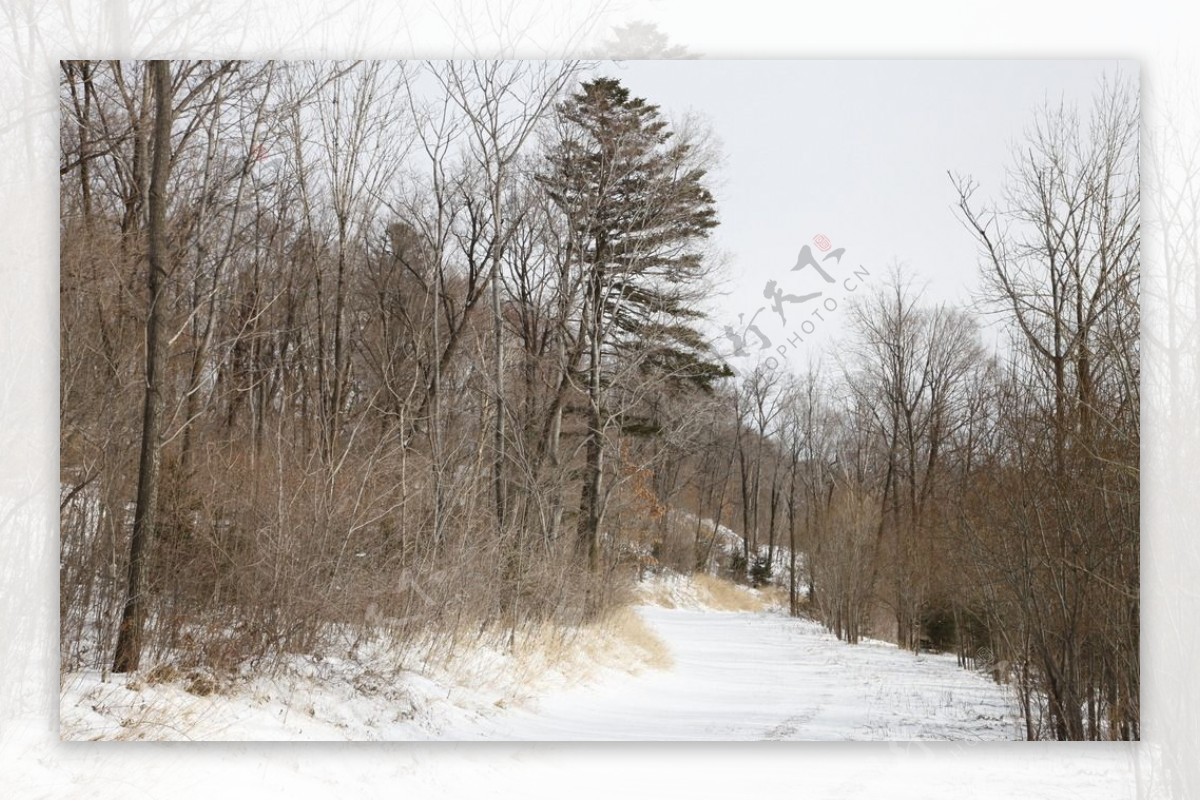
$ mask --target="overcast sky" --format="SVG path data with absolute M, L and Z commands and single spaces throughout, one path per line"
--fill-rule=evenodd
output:
M 806 341 L 788 349 L 788 357 L 798 367 L 819 350 L 827 350 L 850 297 L 883 284 L 889 265 L 898 262 L 923 285 L 929 300 L 968 301 L 979 274 L 975 245 L 951 211 L 956 195 L 946 171 L 969 174 L 980 183 L 979 199 L 999 196 L 1012 146 L 1031 122 L 1036 108 L 1048 102 L 1078 103 L 1085 111 L 1102 75 L 1137 75 L 1137 64 L 1117 61 L 853 61 L 689 60 L 606 63 L 600 68 L 674 119 L 691 110 L 704 115 L 720 142 L 723 162 L 714 180 L 721 223 L 713 238 L 727 259 L 727 295 L 713 300 L 718 327 L 729 324 L 745 338 L 748 357 L 730 360 L 736 368 L 760 352 L 758 336 L 738 327 L 738 314 L 755 321 L 774 348 L 797 333 Z M 830 240 L 828 254 L 845 247 L 843 258 L 820 262 L 836 283 L 829 286 L 812 267 L 792 272 L 801 248 L 808 243 L 816 259 L 826 256 L 812 241 L 820 233 Z M 773 279 L 780 294 L 799 297 L 823 290 L 824 296 L 802 303 L 781 303 L 787 326 L 762 292 Z M 816 320 L 810 310 L 832 296 L 841 308 Z M 862 266 L 869 276 L 847 284 L 844 279 Z M 812 319 L 811 334 L 798 330 L 802 319 Z

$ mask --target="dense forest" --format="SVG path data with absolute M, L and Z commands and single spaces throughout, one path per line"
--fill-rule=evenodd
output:
M 980 294 L 968 308 L 929 301 L 900 270 L 881 278 L 849 310 L 840 354 L 798 371 L 774 359 L 735 370 L 701 311 L 718 278 L 711 238 L 721 214 L 710 180 L 716 157 L 702 125 L 677 121 L 619 81 L 567 62 L 411 62 L 71 61 L 60 64 L 61 666 L 127 673 L 166 663 L 230 669 L 316 648 L 333 630 L 386 631 L 399 640 L 444 631 L 447 650 L 466 632 L 509 642 L 532 621 L 585 625 L 629 600 L 634 583 L 649 571 L 714 572 L 748 584 L 783 583 L 791 614 L 814 617 L 845 641 L 882 637 L 910 650 L 944 650 L 1016 689 L 1030 740 L 1139 738 L 1139 114 L 1136 90 L 1119 83 L 1098 85 L 1092 107 L 1034 109 L 1004 187 L 979 187 L 969 176 L 947 175 L 964 236 L 977 243 Z M 984 322 L 1004 329 L 998 345 L 984 345 Z

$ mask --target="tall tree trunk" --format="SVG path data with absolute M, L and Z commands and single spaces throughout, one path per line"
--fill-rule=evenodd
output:
M 495 401 L 493 483 L 497 541 L 502 541 L 507 517 L 507 493 L 505 477 L 506 415 L 504 393 L 503 324 L 501 313 L 499 263 L 499 214 L 496 210 L 494 220 L 496 225 L 491 256 L 491 304 L 493 331 L 493 367 L 496 396 Z M 499 197 L 493 199 L 494 209 L 498 209 Z
M 586 548 L 589 567 L 593 572 L 599 572 L 599 541 L 602 462 L 603 453 L 601 399 L 601 303 L 602 281 L 598 272 L 590 278 L 589 296 L 590 326 L 589 337 L 588 393 L 588 425 L 586 445 L 586 463 L 578 529 L 578 536 L 581 549 Z
M 337 267 L 334 304 L 333 357 L 333 385 L 330 392 L 329 408 L 327 416 L 329 423 L 328 440 L 330 444 L 329 454 L 332 462 L 337 448 L 340 435 L 341 420 L 348 377 L 348 363 L 344 338 L 345 297 L 346 271 L 347 224 L 344 218 L 339 220 Z
M 170 163 L 172 113 L 171 102 L 171 78 L 168 61 L 154 61 L 151 66 L 155 97 L 154 150 L 148 204 L 148 271 L 149 309 L 146 327 L 146 369 L 143 422 L 134 526 L 131 540 L 127 592 L 120 625 L 113 667 L 115 673 L 128 673 L 139 667 L 146 610 L 147 560 L 156 529 L 161 447 L 162 390 L 164 382 L 162 376 L 166 358 L 166 342 L 160 319 L 167 304 L 164 280 L 166 270 L 165 213 L 167 180 Z
M 799 460 L 795 450 L 793 450 L 790 467 L 790 477 L 788 497 L 787 516 L 789 536 L 789 563 L 788 567 L 789 579 L 789 614 L 796 617 L 799 612 L 799 603 L 796 576 L 797 560 L 796 521 L 795 517 L 797 481 L 796 480 Z

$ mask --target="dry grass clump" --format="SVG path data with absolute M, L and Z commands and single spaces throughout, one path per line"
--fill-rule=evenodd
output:
M 786 612 L 789 607 L 789 593 L 786 587 L 775 584 L 761 586 L 757 591 L 766 609 L 777 609 Z M 807 599 L 802 599 L 801 604 L 802 608 L 807 603 Z
M 638 596 L 641 603 L 673 610 L 678 607 L 675 596 L 674 588 L 668 584 L 660 582 L 648 582 L 638 587 Z
M 447 651 L 431 642 L 411 644 L 403 661 L 419 671 L 444 676 L 451 684 L 490 688 L 499 698 L 496 704 L 502 707 L 518 704 L 555 686 L 572 685 L 592 679 L 599 671 L 613 669 L 635 674 L 648 670 L 669 668 L 672 662 L 669 650 L 644 620 L 627 604 L 610 609 L 588 623 L 568 624 L 552 621 L 524 622 L 515 629 L 498 625 L 459 630 L 454 636 L 461 646 Z
M 643 618 L 628 606 L 616 609 L 608 615 L 599 628 L 600 637 L 592 641 L 607 644 L 609 640 L 617 648 L 609 649 L 608 653 L 623 653 L 630 652 L 637 658 L 625 666 L 636 673 L 642 668 L 669 669 L 673 662 L 669 649 Z M 598 659 L 603 662 L 603 653 Z
M 573 682 L 588 679 L 597 669 L 614 668 L 637 674 L 645 669 L 668 669 L 672 662 L 668 648 L 643 619 L 629 606 L 620 606 L 609 611 L 601 618 L 585 626 L 566 626 L 550 623 L 529 626 L 521 636 L 513 653 L 525 683 L 536 686 L 540 673 L 554 671 Z
M 681 575 L 669 573 L 638 585 L 639 602 L 669 609 L 703 609 L 734 612 L 761 612 L 771 610 L 786 610 L 788 606 L 788 594 L 786 588 L 774 585 L 752 588 L 725 578 L 704 573 Z
M 769 605 L 764 594 L 722 578 L 706 574 L 696 574 L 692 576 L 692 584 L 698 589 L 704 604 L 711 608 L 724 611 L 745 612 L 763 612 Z

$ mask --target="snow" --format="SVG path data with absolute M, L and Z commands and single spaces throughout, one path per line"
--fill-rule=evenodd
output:
M 1117 744 L 1064 745 L 979 742 L 1019 738 L 1017 713 L 1005 689 L 943 656 L 903 652 L 886 643 L 842 644 L 816 624 L 769 611 L 720 611 L 717 596 L 701 582 L 671 576 L 654 580 L 645 597 L 668 597 L 675 608 L 645 605 L 597 633 L 578 635 L 571 648 L 552 648 L 552 639 L 531 631 L 524 656 L 479 643 L 452 665 L 398 658 L 382 641 L 339 655 L 298 658 L 275 678 L 250 675 L 221 683 L 214 694 L 186 675 L 158 682 L 75 672 L 62 678 L 60 735 L 65 739 L 362 740 L 493 740 L 486 753 L 445 742 L 432 751 L 413 743 L 401 750 L 345 749 L 290 751 L 233 743 L 186 751 L 145 746 L 127 760 L 110 750 L 68 743 L 66 751 L 34 747 L 37 732 L 5 731 L 9 755 L 28 742 L 16 790 L 39 796 L 210 797 L 253 786 L 270 787 L 269 797 L 378 796 L 381 785 L 404 785 L 409 795 L 453 795 L 465 785 L 499 798 L 560 798 L 569 786 L 585 796 L 646 795 L 653 787 L 679 798 L 682 777 L 705 775 L 703 797 L 741 795 L 749 781 L 765 798 L 903 794 L 918 797 L 1129 797 L 1136 789 L 1135 759 Z M 614 743 L 594 751 L 517 743 L 547 740 L 799 740 L 892 740 L 866 749 L 821 745 L 685 750 L 675 747 L 630 750 Z M 762 605 L 770 598 L 741 587 L 738 592 Z M 940 738 L 957 741 L 925 744 L 896 742 Z M 666 658 L 646 639 L 657 636 Z
M 533 695 L 569 688 L 601 669 L 615 680 L 645 668 L 655 656 L 637 641 L 638 627 L 619 613 L 596 629 L 581 631 L 552 626 L 520 631 L 515 651 L 484 639 L 471 642 L 451 660 L 439 655 L 443 632 L 425 647 L 392 643 L 382 636 L 367 644 L 356 643 L 341 654 L 296 655 L 269 676 L 247 670 L 241 676 L 218 677 L 201 670 L 165 675 L 153 668 L 133 676 L 103 675 L 95 669 L 64 674 L 60 695 L 60 737 L 65 740 L 182 740 L 231 741 L 290 740 L 460 740 L 453 732 L 470 730 L 505 707 L 522 703 Z
M 907 653 L 885 643 L 865 642 L 853 647 L 837 641 L 816 624 L 772 614 L 700 611 L 643 607 L 638 611 L 671 649 L 672 669 L 591 684 L 548 696 L 520 708 L 478 720 L 466 728 L 448 732 L 461 739 L 582 740 L 1009 740 L 1021 738 L 1020 717 L 1006 689 L 975 673 L 959 669 L 951 656 Z
M 249 676 L 223 683 L 199 673 L 155 681 L 150 677 L 107 679 L 95 671 L 70 674 L 64 682 L 60 715 L 63 739 L 340 740 L 1010 740 L 1022 737 L 1018 711 L 1007 689 L 976 673 L 959 669 L 952 656 L 905 653 L 886 643 L 866 641 L 853 647 L 838 641 L 817 624 L 771 612 L 715 612 L 707 584 L 674 576 L 656 580 L 653 594 L 674 608 L 645 605 L 635 611 L 670 654 L 663 667 L 654 667 L 648 652 L 611 633 L 603 643 L 603 656 L 592 661 L 583 653 L 557 660 L 516 656 L 496 647 L 477 645 L 450 666 L 429 662 L 402 668 L 387 646 L 360 647 L 342 656 L 296 657 L 275 677 Z M 758 593 L 738 588 L 747 602 L 765 603 Z

